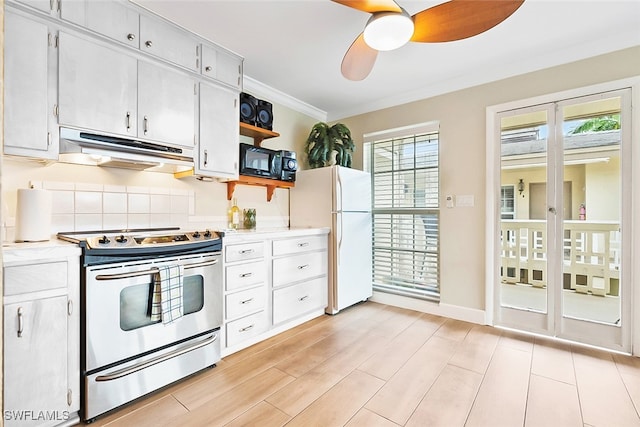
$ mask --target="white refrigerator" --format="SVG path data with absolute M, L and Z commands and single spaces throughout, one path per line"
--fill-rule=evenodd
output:
M 290 227 L 329 227 L 329 274 L 328 305 L 325 311 L 332 314 L 372 296 L 372 227 L 371 204 L 371 181 L 369 173 L 339 166 L 327 167 L 298 171 L 296 175 L 295 187 L 290 190 Z

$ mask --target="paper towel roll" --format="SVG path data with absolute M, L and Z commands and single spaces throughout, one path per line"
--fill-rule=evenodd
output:
M 51 233 L 51 211 L 52 203 L 51 194 L 48 190 L 32 189 L 18 189 L 15 229 L 15 238 L 16 242 L 36 241 L 45 241 L 50 239 Z

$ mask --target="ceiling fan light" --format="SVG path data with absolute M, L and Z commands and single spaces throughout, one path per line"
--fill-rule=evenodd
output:
M 414 30 L 414 25 L 413 21 L 404 8 L 401 13 L 395 12 L 386 12 L 374 13 L 369 20 L 364 30 L 364 39 L 366 44 L 372 48 L 381 51 L 386 51 L 396 49 L 407 43 L 412 37 Z

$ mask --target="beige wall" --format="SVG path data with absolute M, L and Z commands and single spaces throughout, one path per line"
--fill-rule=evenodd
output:
M 587 219 L 595 221 L 611 221 L 620 220 L 620 165 L 619 158 L 615 157 L 610 159 L 608 163 L 595 163 L 586 165 L 586 186 L 587 190 L 585 203 L 586 209 Z
M 391 108 L 339 120 L 349 126 L 357 144 L 353 167 L 362 168 L 362 134 L 434 120 L 440 121 L 441 195 L 475 195 L 475 204 L 474 208 L 441 209 L 441 303 L 476 309 L 485 309 L 485 191 L 486 107 L 532 97 L 629 77 L 640 75 L 640 46 L 601 56 L 523 75 Z M 459 256 L 463 253 L 471 256 Z

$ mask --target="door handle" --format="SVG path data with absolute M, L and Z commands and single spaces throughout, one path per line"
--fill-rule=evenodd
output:
M 149 121 L 147 116 L 144 116 L 143 121 L 143 131 L 145 135 L 148 133 L 149 127 Z
M 553 214 L 556 214 L 556 208 L 554 207 L 549 207 L 548 209 L 548 213 L 549 212 Z

